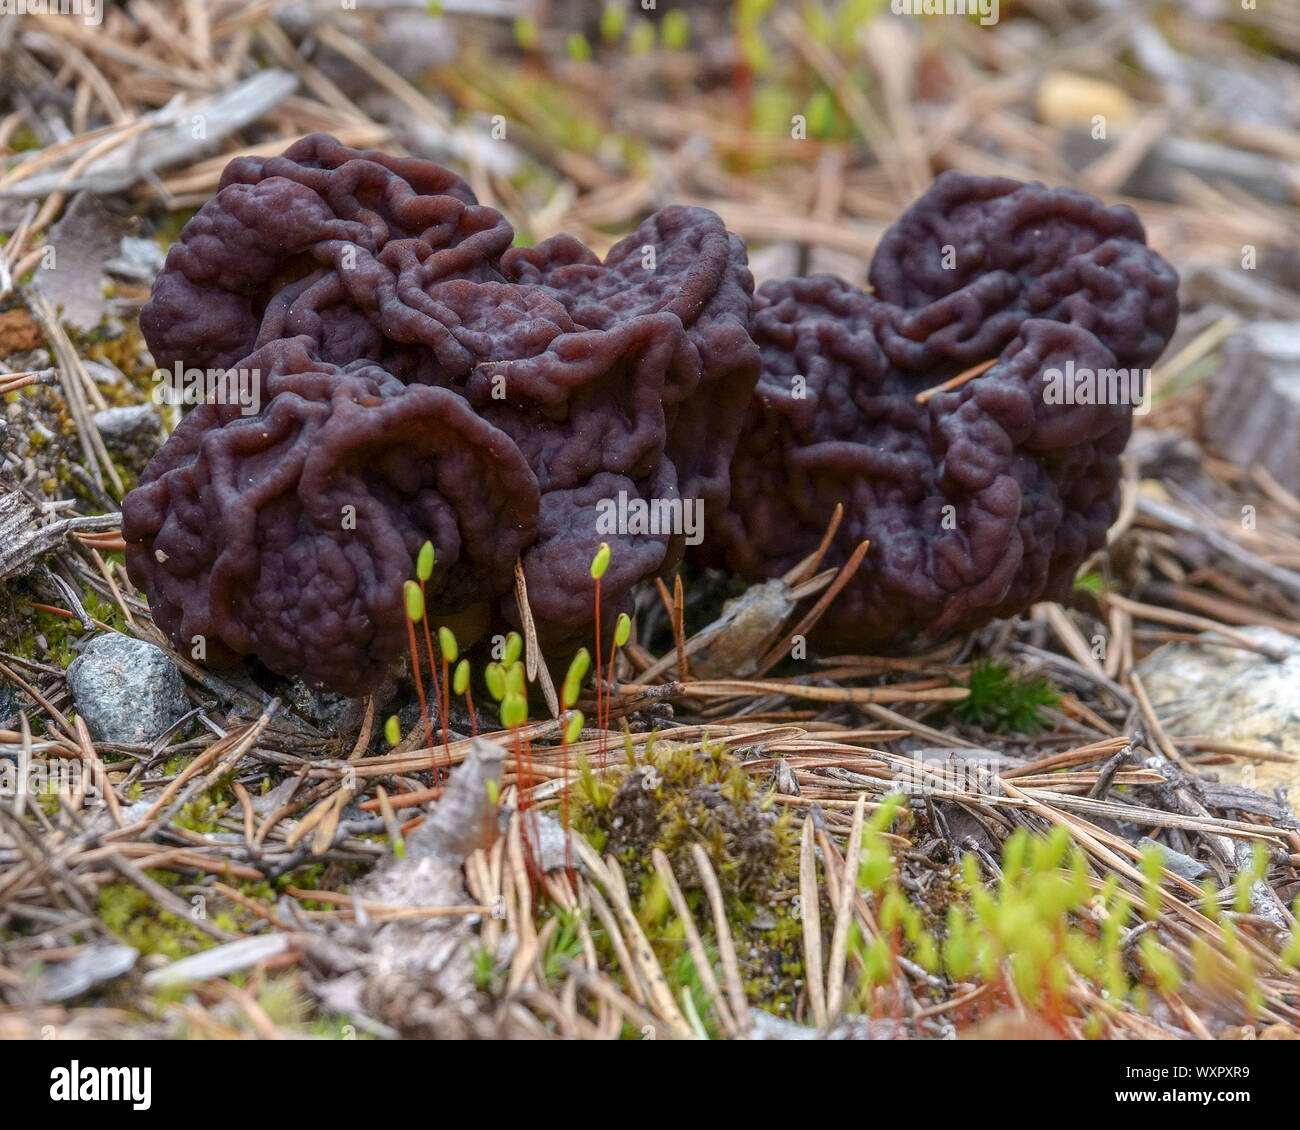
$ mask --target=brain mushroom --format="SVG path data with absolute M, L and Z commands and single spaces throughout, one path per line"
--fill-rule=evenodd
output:
M 1119 457 L 1131 428 L 1131 403 L 1052 403 L 1045 376 L 1147 367 L 1160 355 L 1177 322 L 1176 275 L 1145 245 L 1142 227 L 1128 208 L 1109 208 L 1082 193 L 946 172 L 883 238 L 871 267 L 872 295 L 829 275 L 767 283 L 757 293 L 749 330 L 762 351 L 763 371 L 733 463 L 731 508 L 715 517 L 700 558 L 754 579 L 778 576 L 818 546 L 837 503 L 846 509 L 828 561 L 841 564 L 864 538 L 872 543 L 867 558 L 818 629 L 818 643 L 833 650 L 895 647 L 1019 612 L 1038 599 L 1062 599 L 1084 557 L 1101 545 L 1118 507 Z M 918 400 L 918 395 L 985 363 L 992 365 L 957 388 Z
M 221 667 L 251 653 L 273 669 L 346 694 L 372 690 L 401 654 L 406 640 L 402 587 L 421 544 L 429 538 L 438 546 L 439 563 L 429 596 L 437 606 L 462 611 L 509 586 L 515 557 L 536 535 L 539 493 L 535 477 L 509 437 L 479 417 L 462 398 L 447 390 L 401 383 L 374 364 L 359 362 L 342 369 L 314 359 L 304 338 L 268 346 L 244 360 L 262 372 L 267 402 L 256 416 L 214 399 L 188 413 L 123 504 L 128 573 L 148 593 L 155 622 L 187 653 L 201 640 L 205 661 Z
M 1151 366 L 1163 350 L 1177 322 L 1177 277 L 1169 265 L 1146 246 L 1144 228 L 1130 207 L 1110 207 L 1080 191 L 997 177 L 977 177 L 951 172 L 943 173 L 882 238 L 868 276 L 884 317 L 880 329 L 881 343 L 896 364 L 913 371 L 947 362 L 963 367 L 995 356 L 1015 337 L 1023 320 L 1036 317 L 1074 324 L 1090 332 L 1126 366 Z
M 704 209 L 671 209 L 652 218 L 602 264 L 579 244 L 564 239 L 505 255 L 514 234 L 498 212 L 478 205 L 464 183 L 431 163 L 357 152 L 320 136 L 299 142 L 278 159 L 232 161 L 218 193 L 183 230 L 140 321 L 161 367 L 231 369 L 261 382 L 262 404 L 250 415 L 216 397 L 188 415 L 123 506 L 130 575 L 149 594 L 156 618 L 181 649 L 202 635 L 212 664 L 255 654 L 274 670 L 352 694 L 371 688 L 402 658 L 405 627 L 400 589 L 422 540 L 433 540 L 438 556 L 429 596 L 433 619 L 481 610 L 514 623 L 513 562 L 521 556 L 540 637 L 550 648 L 568 647 L 590 633 L 594 609 L 589 564 L 601 540 L 614 549 L 602 586 L 602 622 L 609 627 L 635 584 L 677 562 L 684 538 L 672 528 L 602 528 L 601 507 L 620 499 L 681 505 L 681 484 L 721 506 L 745 401 L 758 377 L 758 350 L 746 332 L 752 289 L 741 243 Z
M 518 281 L 543 286 L 561 302 L 576 321 L 593 329 L 607 329 L 622 321 L 663 313 L 675 315 L 685 331 L 675 344 L 663 391 L 668 431 L 667 454 L 677 470 L 682 496 L 700 499 L 707 510 L 725 507 L 730 491 L 730 462 L 759 369 L 758 351 L 746 332 L 754 288 L 742 241 L 727 230 L 717 215 L 704 209 L 675 206 L 654 214 L 635 232 L 613 247 L 603 263 L 572 237 L 558 236 L 530 249 L 513 249 L 503 257 L 503 269 Z
M 268 308 L 308 292 L 322 322 L 318 332 L 346 363 L 387 336 L 401 342 L 407 336 L 393 318 L 410 312 L 397 293 L 411 293 L 435 278 L 500 279 L 496 263 L 513 240 L 513 230 L 496 210 L 478 205 L 468 186 L 452 173 L 430 162 L 350 149 L 327 136 L 313 134 L 275 158 L 236 158 L 224 170 L 217 195 L 185 225 L 141 315 L 141 326 L 157 363 L 168 370 L 178 363 L 199 368 L 231 366 L 269 338 L 284 336 L 281 318 L 262 326 Z
M 231 371 L 181 424 L 122 506 L 130 576 L 149 595 L 156 620 L 183 650 L 202 637 L 209 663 L 256 655 L 271 668 L 350 695 L 374 688 L 402 658 L 406 627 L 400 590 L 425 539 L 437 546 L 429 615 L 514 622 L 513 565 L 520 559 L 543 646 L 567 649 L 592 631 L 591 561 L 601 540 L 614 550 L 601 587 L 606 628 L 639 582 L 676 564 L 687 545 L 682 522 L 699 503 L 709 532 L 695 559 L 757 579 L 778 575 L 815 548 L 837 503 L 846 508 L 831 562 L 869 539 L 870 554 L 819 633 L 828 647 L 891 647 L 945 630 L 970 628 L 1064 592 L 1115 516 L 1120 454 L 1132 423 L 1129 403 L 1058 402 L 1043 391 L 1051 372 L 1145 368 L 1161 353 L 1176 321 L 1175 274 L 1150 250 L 1134 214 L 1068 190 L 945 173 L 885 236 L 871 265 L 872 294 L 827 275 L 768 283 L 755 296 L 742 244 L 711 211 L 676 206 L 655 214 L 602 260 L 568 236 L 514 249 L 512 228 L 451 173 L 428 162 L 347 149 L 329 137 L 307 137 L 278 158 L 233 160 L 216 195 L 184 228 L 140 321 L 160 366 Z M 251 377 L 262 401 L 248 410 L 220 395 Z M 643 507 L 677 525 L 601 525 Z

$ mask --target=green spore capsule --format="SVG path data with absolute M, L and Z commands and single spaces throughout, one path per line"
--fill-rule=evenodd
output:
M 501 709 L 501 721 L 506 728 L 513 729 L 522 725 L 527 721 L 528 713 L 527 704 L 522 695 L 508 693 L 503 701 Z
M 580 710 L 575 710 L 565 728 L 565 742 L 573 745 L 579 738 L 585 722 L 584 714 Z
M 502 662 L 507 669 L 521 658 L 523 647 L 523 640 L 519 633 L 511 631 L 506 637 Z
M 385 724 L 384 734 L 386 740 L 390 746 L 395 747 L 401 742 L 401 734 L 400 723 L 397 715 L 390 715 Z
M 461 659 L 456 667 L 453 679 L 453 690 L 458 695 L 463 696 L 468 688 L 470 679 L 470 665 L 468 659 Z
M 419 551 L 417 559 L 417 577 L 419 581 L 426 582 L 431 576 L 435 561 L 435 554 L 434 547 L 431 541 L 425 541 Z
M 454 633 L 445 626 L 438 628 L 439 647 L 444 658 L 448 663 L 455 663 L 458 658 L 458 644 Z
M 571 707 L 577 702 L 582 683 L 590 668 L 591 656 L 587 649 L 583 648 L 576 653 L 572 660 L 562 686 L 562 700 L 565 708 Z
M 505 685 L 507 694 L 524 695 L 526 685 L 526 677 L 524 665 L 517 661 L 505 670 Z
M 406 614 L 411 623 L 418 623 L 423 620 L 425 613 L 424 596 L 416 582 L 407 580 L 403 587 Z
M 614 633 L 614 642 L 617 647 L 624 647 L 630 638 L 631 624 L 630 616 L 625 612 L 619 614 L 616 623 Z
M 604 574 L 609 564 L 611 552 L 608 543 L 602 541 L 593 559 L 590 568 L 590 575 L 595 579 L 599 580 Z

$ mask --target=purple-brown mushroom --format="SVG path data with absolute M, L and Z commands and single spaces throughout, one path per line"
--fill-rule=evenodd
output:
M 575 321 L 593 329 L 608 329 L 621 322 L 656 314 L 674 314 L 684 328 L 670 360 L 662 394 L 668 432 L 666 453 L 676 469 L 682 496 L 701 500 L 706 510 L 725 507 L 728 498 L 730 461 L 758 375 L 759 356 L 746 330 L 754 291 L 743 244 L 715 214 L 704 209 L 675 206 L 654 214 L 634 233 L 615 245 L 602 263 L 574 238 L 561 235 L 529 249 L 513 249 L 503 256 L 502 267 L 515 281 L 543 287 L 565 306 Z
M 832 650 L 891 648 L 1021 611 L 1037 599 L 1064 599 L 1078 566 L 1101 545 L 1118 509 L 1119 457 L 1130 432 L 1133 396 L 1173 332 L 1177 316 L 1176 273 L 1148 247 L 1135 214 L 1071 190 L 946 172 L 885 235 L 871 266 L 872 295 L 829 275 L 767 283 L 757 293 L 749 331 L 762 352 L 763 371 L 733 463 L 730 507 L 715 515 L 700 558 L 757 580 L 780 575 L 817 546 L 838 503 L 845 513 L 827 562 L 840 565 L 864 539 L 871 547 L 861 567 L 818 628 L 817 641 Z M 918 397 L 986 362 L 991 367 L 949 391 Z
M 256 654 L 272 669 L 352 694 L 372 687 L 401 659 L 405 629 L 400 586 L 425 538 L 437 547 L 429 600 L 434 621 L 475 611 L 517 623 L 512 564 L 521 558 L 540 639 L 554 650 L 590 637 L 595 598 L 588 565 L 602 540 L 613 549 L 602 587 L 602 619 L 607 631 L 637 583 L 678 563 L 685 540 L 679 528 L 608 527 L 601 518 L 621 501 L 682 505 L 682 485 L 719 507 L 726 504 L 730 458 L 760 361 L 747 327 L 752 288 L 741 243 L 707 210 L 672 208 L 651 218 L 602 262 L 565 238 L 506 254 L 514 234 L 499 213 L 476 204 L 465 184 L 433 164 L 347 150 L 329 138 L 307 138 L 278 159 L 232 161 L 218 194 L 184 228 L 140 320 L 160 366 L 232 369 L 262 389 L 257 413 L 209 402 L 187 416 L 123 507 L 130 575 L 150 596 L 157 620 L 181 648 L 202 635 L 210 663 Z
M 330 137 L 313 134 L 275 158 L 235 158 L 224 170 L 217 195 L 185 225 L 141 315 L 141 327 L 159 367 L 228 368 L 266 341 L 300 332 L 286 325 L 281 307 L 292 297 L 313 310 L 326 359 L 346 363 L 379 346 L 385 337 L 402 342 L 412 333 L 399 319 L 410 311 L 402 299 L 437 278 L 501 281 L 497 262 L 513 241 L 513 231 L 497 210 L 478 205 L 469 187 L 451 172 L 429 162 L 346 148 Z M 449 343 L 441 343 L 446 366 L 469 361 Z
M 845 513 L 828 561 L 842 563 L 863 539 L 872 548 L 818 635 L 831 648 L 888 648 L 1017 612 L 1036 600 L 1061 597 L 1114 518 L 1133 401 L 1177 321 L 1176 275 L 1146 244 L 1135 214 L 1069 190 L 947 173 L 885 234 L 870 269 L 871 294 L 828 275 L 768 283 L 755 296 L 743 245 L 711 211 L 676 206 L 653 215 L 601 260 L 570 236 L 515 249 L 511 227 L 452 174 L 428 162 L 347 149 L 328 137 L 310 137 L 277 158 L 232 161 L 218 193 L 183 230 L 140 320 L 160 366 L 226 370 L 212 397 L 186 417 L 123 506 L 129 570 L 172 640 L 218 664 L 255 654 L 274 670 L 352 694 L 374 687 L 402 658 L 406 627 L 400 590 L 425 539 L 438 551 L 428 597 L 431 617 L 518 623 L 513 566 L 520 560 L 543 647 L 565 650 L 591 633 L 594 608 L 589 564 L 602 540 L 612 546 L 600 613 L 607 629 L 638 583 L 677 564 L 688 544 L 696 559 L 756 579 L 779 575 L 816 547 L 837 504 Z M 262 402 L 248 409 L 219 395 L 251 380 Z M 692 506 L 708 521 L 704 546 L 685 535 Z
M 430 582 L 430 602 L 459 612 L 510 586 L 515 558 L 537 535 L 538 482 L 515 444 L 451 390 L 403 384 L 372 363 L 358 362 L 342 369 L 315 358 L 302 338 L 265 346 L 242 362 L 261 373 L 266 405 L 254 416 L 216 397 L 188 413 L 122 506 L 129 574 L 148 592 L 154 620 L 181 649 L 220 667 L 252 654 L 274 669 L 347 694 L 372 688 L 401 655 L 406 639 L 402 586 L 425 539 L 438 546 L 439 566 Z

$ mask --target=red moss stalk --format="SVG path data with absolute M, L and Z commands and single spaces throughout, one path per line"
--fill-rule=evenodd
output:
M 479 732 L 477 717 L 470 688 L 467 685 L 465 693 L 466 704 L 471 723 L 471 736 L 477 737 Z

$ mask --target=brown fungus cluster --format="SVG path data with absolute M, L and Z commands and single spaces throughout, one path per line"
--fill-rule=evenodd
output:
M 637 583 L 678 563 L 685 545 L 679 530 L 604 529 L 594 518 L 602 502 L 682 501 L 682 486 L 718 507 L 726 505 L 730 459 L 760 362 L 746 326 L 753 290 L 742 243 L 705 209 L 670 208 L 650 218 L 602 262 L 566 236 L 511 252 L 513 232 L 500 213 L 477 204 L 465 183 L 434 164 L 345 149 L 331 138 L 309 137 L 271 160 L 238 159 L 226 169 L 219 192 L 183 229 L 140 321 L 161 368 L 228 370 L 209 402 L 186 416 L 123 505 L 129 574 L 149 595 L 157 623 L 187 651 L 200 636 L 210 663 L 255 654 L 272 669 L 348 694 L 370 689 L 401 656 L 405 627 L 400 587 L 425 539 L 437 547 L 428 600 L 435 624 L 456 616 L 479 623 L 516 619 L 513 564 L 520 557 L 542 645 L 565 648 L 588 635 L 594 611 L 589 565 L 602 540 L 613 550 L 602 586 L 602 621 L 611 626 Z M 235 374 L 262 394 L 257 412 L 219 400 Z
M 1135 216 L 1075 193 L 946 173 L 886 236 L 873 263 L 871 296 L 829 276 L 770 283 L 755 297 L 742 243 L 711 211 L 673 206 L 655 214 L 601 260 L 567 235 L 515 249 L 510 225 L 451 173 L 429 162 L 347 149 L 328 137 L 307 137 L 278 158 L 233 160 L 215 197 L 184 227 L 140 321 L 161 368 L 220 371 L 207 402 L 188 413 L 123 505 L 128 568 L 164 630 L 186 651 L 199 639 L 215 665 L 253 654 L 274 670 L 353 695 L 374 687 L 404 654 L 403 583 L 424 540 L 437 546 L 427 597 L 433 622 L 516 622 L 514 562 L 521 559 L 542 645 L 564 649 L 590 633 L 594 607 L 589 565 L 601 540 L 613 550 L 602 584 L 602 622 L 608 626 L 638 583 L 677 564 L 684 552 L 755 578 L 775 575 L 816 545 L 837 502 L 847 511 L 834 551 L 841 560 L 865 536 L 873 545 L 826 638 L 862 646 L 892 644 L 925 631 L 974 625 L 1059 591 L 1114 518 L 1118 459 L 1130 426 L 1128 405 L 1047 403 L 1041 388 L 1044 369 L 1149 365 L 1164 346 L 1176 316 L 1173 272 L 1146 247 Z M 611 527 L 597 519 L 616 503 L 672 515 L 684 503 L 702 505 L 709 536 L 692 548 L 679 526 Z M 989 358 L 996 364 L 960 388 L 919 405 L 914 394 Z M 240 380 L 261 394 L 254 406 L 232 395 Z
M 870 267 L 871 294 L 828 275 L 770 282 L 757 293 L 749 329 L 762 354 L 763 371 L 733 464 L 731 503 L 712 523 L 704 546 L 709 560 L 753 579 L 777 576 L 816 548 L 838 503 L 845 513 L 827 563 L 842 564 L 863 539 L 871 543 L 866 560 L 817 630 L 817 642 L 832 650 L 894 647 L 1017 613 L 1038 599 L 1063 599 L 1081 562 L 1102 544 L 1117 512 L 1121 452 L 1129 436 L 1134 400 L 1149 391 L 1147 369 L 1163 350 L 1177 322 L 1177 278 L 1170 265 L 1145 246 L 1143 229 L 1131 208 L 1107 206 L 1080 191 L 945 172 L 884 236 Z M 985 363 L 990 367 L 949 392 L 927 393 Z

